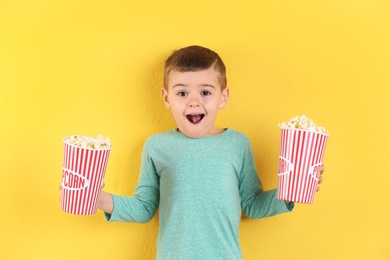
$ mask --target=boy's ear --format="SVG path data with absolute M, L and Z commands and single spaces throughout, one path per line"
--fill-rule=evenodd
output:
M 226 106 L 229 99 L 229 90 L 230 89 L 226 88 L 222 91 L 222 96 L 219 107 L 220 109 L 224 109 Z
M 166 88 L 162 88 L 162 93 L 161 91 L 163 99 L 165 104 L 168 109 L 172 108 L 170 107 L 170 103 L 168 97 L 168 92 L 164 89 Z

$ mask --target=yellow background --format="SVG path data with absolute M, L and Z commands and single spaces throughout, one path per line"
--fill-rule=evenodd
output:
M 259 0 L 243 1 L 147 1 L 1 0 L 0 8 L 0 259 L 154 259 L 158 223 L 157 217 L 147 224 L 107 223 L 101 211 L 92 216 L 78 216 L 61 212 L 59 203 L 63 146 L 62 137 L 75 134 L 96 136 L 102 134 L 111 138 L 113 145 L 105 180 L 107 191 L 123 195 L 132 195 L 138 180 L 142 145 L 148 136 L 175 127 L 169 111 L 164 107 L 160 94 L 164 61 L 172 50 L 192 44 L 202 45 L 217 51 L 226 63 L 231 97 L 227 108 L 220 113 L 217 123 L 219 127 L 230 127 L 248 134 L 254 148 L 258 170 L 266 189 L 275 188 L 277 183 L 277 161 L 279 145 L 279 130 L 277 124 L 293 116 L 305 114 L 332 132 L 325 155 L 326 170 L 323 183 L 313 205 L 296 204 L 295 212 L 261 220 L 253 220 L 243 217 L 240 230 L 244 259 L 390 259 L 389 145 L 390 53 L 390 2 L 386 0 L 270 1 Z

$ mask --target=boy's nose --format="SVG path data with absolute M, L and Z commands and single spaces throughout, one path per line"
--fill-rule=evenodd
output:
M 191 102 L 187 105 L 192 108 L 201 106 L 198 104 L 200 103 L 195 102 Z
M 192 108 L 195 107 L 199 107 L 200 105 L 199 101 L 195 98 L 193 98 L 193 100 L 192 98 L 188 104 L 188 106 Z

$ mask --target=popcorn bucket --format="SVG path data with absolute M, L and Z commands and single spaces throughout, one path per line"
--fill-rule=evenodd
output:
M 319 174 L 319 168 L 323 161 L 326 145 L 329 135 L 312 131 L 298 129 L 282 128 L 281 130 L 278 175 L 278 182 L 277 197 L 279 200 L 283 200 L 303 203 L 308 204 L 312 204 L 318 183 Z
M 98 149 L 86 148 L 67 143 L 64 138 L 65 145 L 64 148 L 61 193 L 61 209 L 68 213 L 80 215 L 91 215 L 97 213 L 97 203 L 100 195 L 107 164 L 111 148 L 104 148 Z

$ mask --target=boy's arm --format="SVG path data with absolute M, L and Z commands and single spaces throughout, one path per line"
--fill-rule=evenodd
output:
M 139 181 L 134 196 L 121 196 L 104 192 L 102 193 L 97 206 L 105 212 L 105 216 L 108 221 L 135 222 L 140 223 L 145 223 L 151 220 L 156 213 L 159 203 L 159 177 L 156 171 L 153 161 L 149 155 L 148 141 L 146 142 L 142 154 L 142 161 Z

